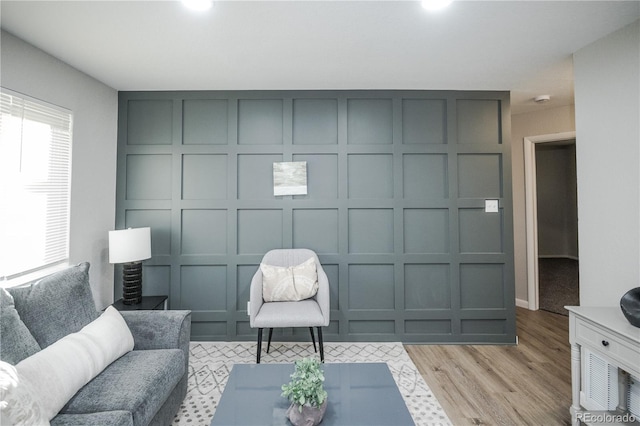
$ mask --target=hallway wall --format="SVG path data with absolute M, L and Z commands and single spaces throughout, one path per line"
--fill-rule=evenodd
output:
M 585 306 L 618 306 L 623 293 L 640 285 L 640 95 L 640 19 L 634 23 L 580 50 L 574 56 L 577 141 L 580 277 L 580 303 Z
M 550 108 L 535 112 L 512 115 L 512 171 L 514 214 L 514 254 L 516 299 L 520 305 L 527 306 L 528 297 L 527 264 L 527 252 L 525 198 L 524 145 L 524 138 L 534 136 L 575 131 L 575 109 L 572 105 L 555 108 Z

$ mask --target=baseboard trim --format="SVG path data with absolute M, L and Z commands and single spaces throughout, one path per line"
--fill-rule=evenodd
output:
M 529 309 L 529 305 L 528 301 L 522 299 L 516 298 L 515 301 L 517 307 L 526 308 L 524 309 Z
M 538 258 L 541 259 L 567 259 L 574 260 L 578 261 L 580 259 L 576 256 L 566 255 L 539 255 Z

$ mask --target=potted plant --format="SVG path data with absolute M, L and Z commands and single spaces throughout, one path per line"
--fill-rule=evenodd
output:
M 323 389 L 324 375 L 320 367 L 320 362 L 314 358 L 303 358 L 295 362 L 295 370 L 290 376 L 292 380 L 287 384 L 282 385 L 282 396 L 287 398 L 291 401 L 291 405 L 287 411 L 287 416 L 294 426 L 314 426 L 319 424 L 322 420 L 327 404 L 327 392 Z

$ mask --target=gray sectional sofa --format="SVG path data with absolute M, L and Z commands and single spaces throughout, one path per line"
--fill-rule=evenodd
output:
M 133 337 L 133 349 L 111 363 L 77 392 L 51 421 L 51 425 L 170 425 L 186 394 L 187 386 L 191 316 L 190 311 L 164 311 L 130 311 L 120 312 Z M 0 289 L 0 314 L 1 318 L 0 345 L 0 360 L 15 365 L 68 335 L 77 332 L 100 316 L 101 312 L 96 310 L 89 282 L 89 263 L 82 263 L 45 278 L 32 285 L 18 288 Z

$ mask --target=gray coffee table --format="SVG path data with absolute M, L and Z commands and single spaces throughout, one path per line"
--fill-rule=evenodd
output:
M 384 425 L 391 426 L 414 425 L 412 418 L 389 370 L 385 363 L 347 363 L 343 364 L 323 364 L 325 376 L 325 389 L 328 393 L 329 402 L 321 426 L 339 425 L 346 426 L 364 425 L 369 426 Z M 291 425 L 285 415 L 290 402 L 281 396 L 281 385 L 290 381 L 290 376 L 294 369 L 293 364 L 235 364 L 232 370 L 211 423 L 212 426 L 244 425 Z

